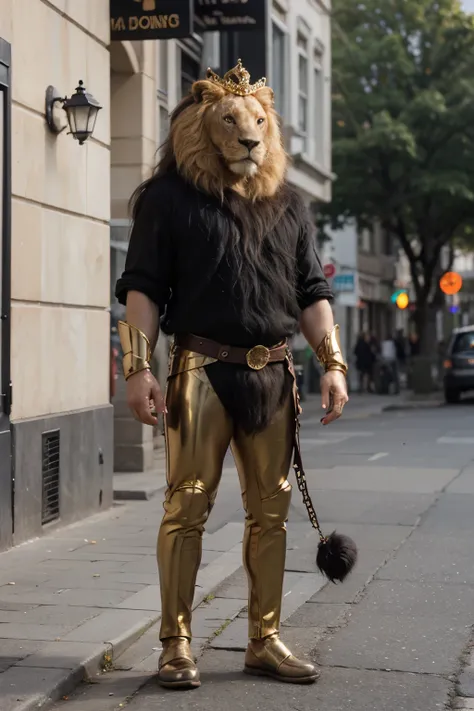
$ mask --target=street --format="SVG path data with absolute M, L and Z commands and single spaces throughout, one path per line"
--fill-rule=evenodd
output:
M 352 576 L 342 585 L 327 584 L 315 570 L 314 560 L 317 540 L 310 527 L 295 486 L 288 528 L 289 538 L 282 637 L 296 655 L 305 655 L 321 666 L 321 678 L 315 686 L 299 687 L 245 676 L 242 671 L 246 634 L 246 589 L 243 571 L 239 568 L 197 607 L 194 620 L 195 649 L 202 675 L 201 689 L 187 693 L 165 692 L 153 680 L 159 654 L 158 627 L 152 627 L 114 662 L 113 669 L 92 679 L 54 706 L 54 711 L 151 711 L 158 708 L 207 710 L 215 709 L 294 709 L 301 711 L 428 711 L 448 708 L 473 709 L 474 668 L 470 661 L 472 614 L 474 607 L 474 515 L 474 407 L 471 401 L 454 407 L 430 407 L 379 413 L 358 405 L 356 395 L 347 408 L 347 417 L 330 428 L 322 430 L 317 399 L 307 403 L 302 428 L 302 442 L 309 484 L 325 532 L 336 530 L 353 536 L 359 546 L 359 562 Z M 238 554 L 242 532 L 242 515 L 237 482 L 229 462 L 204 543 L 205 559 L 210 563 L 225 549 Z

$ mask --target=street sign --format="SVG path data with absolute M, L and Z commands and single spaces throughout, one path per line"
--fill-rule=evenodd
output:
M 221 32 L 251 30 L 265 30 L 265 0 L 195 0 L 194 7 L 197 29 L 204 31 L 217 31 Z
M 111 41 L 131 40 L 158 40 L 188 37 L 193 33 L 193 0 L 110 0 Z
M 325 265 L 324 264 L 323 271 L 325 278 L 330 279 L 335 276 L 336 270 L 334 264 L 330 263 L 329 263 Z
M 351 293 L 355 291 L 355 276 L 353 272 L 348 272 L 335 275 L 332 283 L 332 287 L 335 292 L 342 293 Z
M 460 274 L 456 272 L 446 272 L 441 278 L 439 283 L 442 292 L 447 295 L 453 295 L 458 293 L 462 287 L 463 282 L 462 278 Z

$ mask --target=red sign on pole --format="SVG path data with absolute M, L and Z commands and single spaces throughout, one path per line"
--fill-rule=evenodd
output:
M 324 276 L 328 279 L 329 279 L 333 278 L 336 272 L 336 269 L 334 265 L 335 264 L 329 263 L 325 265 L 324 264 L 323 270 Z

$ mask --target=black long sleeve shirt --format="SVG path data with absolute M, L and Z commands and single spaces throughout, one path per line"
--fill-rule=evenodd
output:
M 265 329 L 249 329 L 243 316 L 238 283 L 232 264 L 219 247 L 219 222 L 209 219 L 209 215 L 223 210 L 222 202 L 199 191 L 175 173 L 157 179 L 149 185 L 140 200 L 132 229 L 125 270 L 116 287 L 116 295 L 120 303 L 125 304 L 128 291 L 134 290 L 145 294 L 157 305 L 161 319 L 161 329 L 168 334 L 191 333 L 229 345 L 250 347 L 258 343 L 270 346 L 294 334 L 298 324 L 298 314 L 282 308 Z M 296 302 L 299 310 L 303 310 L 318 300 L 332 299 L 332 293 L 324 276 L 304 206 L 295 193 L 297 221 L 292 248 L 294 252 Z M 270 234 L 265 238 L 271 241 L 275 235 Z

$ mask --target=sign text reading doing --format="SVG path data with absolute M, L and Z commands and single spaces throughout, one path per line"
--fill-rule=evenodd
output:
M 150 40 L 179 38 L 190 36 L 193 30 L 193 0 L 110 0 L 111 36 L 111 40 Z

